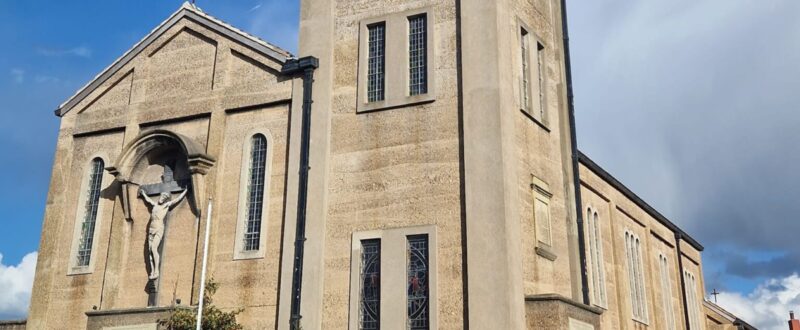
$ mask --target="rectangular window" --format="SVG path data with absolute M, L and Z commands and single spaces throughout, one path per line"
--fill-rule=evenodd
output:
M 378 330 L 380 327 L 380 293 L 381 287 L 380 283 L 381 267 L 380 259 L 381 243 L 379 239 L 361 240 L 361 261 L 360 280 L 361 284 L 359 316 L 359 330 Z
M 408 325 L 407 329 L 414 330 L 425 330 L 429 329 L 429 301 L 428 280 L 429 276 L 428 251 L 428 235 L 415 235 L 407 237 L 408 243 L 407 276 L 407 297 Z
M 536 101 L 536 108 L 534 109 L 536 118 L 543 122 L 545 117 L 544 116 L 545 107 L 544 102 L 544 90 L 545 86 L 544 73 L 544 46 L 540 43 L 536 43 L 537 48 L 536 55 L 536 87 Z
M 530 57 L 529 51 L 530 37 L 528 31 L 521 27 L 520 35 L 521 51 L 521 64 L 522 62 L 521 71 L 521 109 L 527 112 L 530 112 Z
M 664 318 L 667 329 L 675 329 L 675 322 L 674 311 L 672 303 L 672 299 L 671 286 L 669 274 L 670 273 L 668 260 L 663 254 L 659 254 L 659 265 L 661 281 L 661 286 L 662 306 L 664 313 Z
M 382 101 L 385 97 L 385 44 L 386 34 L 385 23 L 381 22 L 368 26 L 368 69 L 367 90 L 368 102 Z
M 425 225 L 356 232 L 352 233 L 350 268 L 350 289 L 348 329 L 366 330 L 401 327 L 408 330 L 423 330 L 438 329 L 437 304 L 437 286 L 436 225 Z
M 423 14 L 414 16 L 408 18 L 409 38 L 409 91 L 410 95 L 418 95 L 427 93 L 427 14 Z
M 526 28 L 520 26 L 520 53 L 521 57 L 520 76 L 520 109 L 542 124 L 545 124 L 545 99 L 544 54 L 544 46 L 533 37 Z

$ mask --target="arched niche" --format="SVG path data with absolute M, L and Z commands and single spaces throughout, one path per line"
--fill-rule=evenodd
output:
M 171 173 L 175 182 L 185 188 L 191 188 L 188 198 L 194 212 L 199 217 L 202 212 L 202 203 L 205 199 L 205 182 L 204 177 L 215 163 L 215 159 L 204 152 L 204 148 L 189 138 L 171 131 L 158 129 L 142 132 L 124 148 L 119 157 L 113 165 L 106 168 L 121 184 L 123 207 L 126 219 L 132 220 L 130 200 L 136 198 L 139 187 L 156 184 L 160 182 L 153 182 L 154 172 L 160 171 L 165 174 Z

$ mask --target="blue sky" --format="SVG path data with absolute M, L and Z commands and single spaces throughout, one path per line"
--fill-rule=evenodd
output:
M 794 242 L 799 229 L 800 174 L 794 169 L 800 161 L 796 148 L 800 143 L 800 102 L 796 94 L 800 87 L 800 27 L 800 1 L 763 2 L 714 0 L 704 1 L 634 2 L 610 0 L 569 0 L 579 145 L 583 151 L 705 245 L 704 262 L 707 287 L 724 291 L 729 303 L 719 302 L 766 327 L 778 326 L 768 322 L 790 303 L 775 297 L 800 287 L 800 279 L 793 275 L 800 267 L 800 248 Z M 180 7 L 181 1 L 80 1 L 0 0 L 0 114 L 8 119 L 0 122 L 0 155 L 5 155 L 0 173 L 0 212 L 4 230 L 0 235 L 0 273 L 30 268 L 35 257 L 24 257 L 37 250 L 58 125 L 53 109 Z M 299 0 L 202 0 L 197 3 L 206 12 L 291 51 L 296 51 Z M 747 301 L 764 301 L 764 312 L 747 314 Z M 0 303 L 0 317 L 21 313 L 4 309 Z

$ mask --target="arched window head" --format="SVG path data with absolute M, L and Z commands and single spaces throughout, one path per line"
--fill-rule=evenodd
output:
M 85 201 L 81 207 L 83 208 L 78 245 L 75 257 L 76 259 L 75 263 L 77 267 L 88 267 L 90 264 L 99 204 L 103 171 L 104 167 L 104 161 L 99 158 L 94 158 L 89 167 L 85 195 Z

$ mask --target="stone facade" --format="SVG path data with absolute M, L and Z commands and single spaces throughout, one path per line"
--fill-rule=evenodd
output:
M 299 54 L 319 59 L 313 82 L 303 276 L 300 310 L 303 329 L 358 329 L 362 240 L 381 240 L 382 328 L 406 328 L 406 290 L 412 281 L 406 272 L 410 258 L 408 237 L 426 236 L 429 327 L 443 329 L 622 329 L 665 328 L 655 253 L 669 255 L 669 287 L 676 328 L 685 329 L 685 306 L 678 261 L 700 281 L 692 295 L 703 302 L 701 246 L 583 156 L 579 173 L 574 173 L 568 108 L 561 4 L 554 0 L 301 0 Z M 58 109 L 61 122 L 28 324 L 33 328 L 101 328 L 113 326 L 150 326 L 180 299 L 185 307 L 197 305 L 205 233 L 209 231 L 208 273 L 221 285 L 214 303 L 225 310 L 244 308 L 238 319 L 247 329 L 289 329 L 299 190 L 304 81 L 280 72 L 292 55 L 211 17 L 187 3 L 157 29 Z M 149 210 L 137 195 L 141 186 L 163 189 L 170 185 L 191 191 L 170 213 L 164 238 L 160 278 L 148 281 L 146 246 Z M 578 221 L 576 193 L 599 214 L 606 301 L 583 304 L 584 289 L 580 248 L 589 232 Z M 426 16 L 426 93 L 408 96 L 407 18 Z M 634 321 L 623 238 L 627 229 L 643 239 L 644 282 L 648 321 Z M 385 23 L 387 100 L 376 103 L 366 101 L 369 28 Z M 266 138 L 262 199 L 252 200 L 252 140 L 256 135 Z M 249 207 L 255 201 L 263 202 L 257 249 L 242 250 Z M 89 264 L 74 265 L 88 209 L 97 211 Z M 532 65 L 520 53 L 525 37 L 536 46 L 537 89 L 528 91 L 520 69 Z M 87 172 L 94 159 L 104 161 L 96 207 L 89 208 Z M 541 112 L 533 115 L 522 100 L 536 96 Z M 581 190 L 574 189 L 578 176 Z

